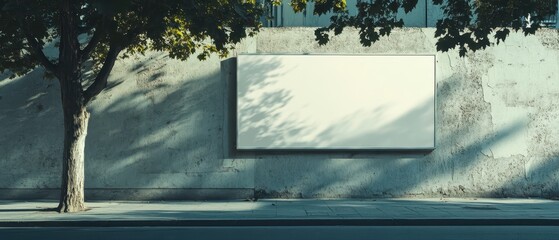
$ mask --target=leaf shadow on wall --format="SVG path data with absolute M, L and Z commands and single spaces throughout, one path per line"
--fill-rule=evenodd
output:
M 237 157 L 255 157 L 255 195 L 262 198 L 323 198 L 340 197 L 358 198 L 420 196 L 431 197 L 435 196 L 450 197 L 526 197 L 530 196 L 551 197 L 559 191 L 555 180 L 559 164 L 558 155 L 551 155 L 535 164 L 531 171 L 533 177 L 529 180 L 525 174 L 525 164 L 530 161 L 530 156 L 513 156 L 506 158 L 495 158 L 485 154 L 489 148 L 507 141 L 512 137 L 526 130 L 526 123 L 521 120 L 511 119 L 509 126 L 493 130 L 485 126 L 492 126 L 488 103 L 478 101 L 483 98 L 483 92 L 476 89 L 480 86 L 474 81 L 468 82 L 463 76 L 455 75 L 439 83 L 437 100 L 436 149 L 428 153 L 410 153 L 394 151 L 385 152 L 303 151 L 257 151 L 237 152 Z M 415 121 L 406 115 L 396 121 Z M 467 92 L 456 94 L 458 90 Z

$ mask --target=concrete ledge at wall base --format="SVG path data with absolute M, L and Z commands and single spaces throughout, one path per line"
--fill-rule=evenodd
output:
M 146 201 L 158 200 L 158 201 L 181 200 L 221 200 L 244 199 L 252 198 L 254 195 L 254 189 L 250 188 L 226 189 L 200 189 L 160 188 L 85 188 L 85 195 L 86 201 L 93 200 L 123 200 Z M 55 188 L 45 189 L 17 188 L 4 188 L 0 190 L 0 200 L 29 200 L 40 199 L 51 200 L 59 198 L 60 190 Z

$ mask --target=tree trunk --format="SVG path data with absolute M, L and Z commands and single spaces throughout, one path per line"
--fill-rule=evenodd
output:
M 61 191 L 60 202 L 57 210 L 60 212 L 77 212 L 85 210 L 84 197 L 84 156 L 85 142 L 87 131 L 89 116 L 85 106 L 78 100 L 73 101 L 69 99 L 65 99 L 63 104 L 64 112 L 64 141 L 63 164 Z
M 77 212 L 85 210 L 84 197 L 84 154 L 86 134 L 89 115 L 86 110 L 86 103 L 83 95 L 83 91 L 81 81 L 81 60 L 79 55 L 80 47 L 78 40 L 77 25 L 77 6 L 75 2 L 70 0 L 61 1 L 60 22 L 59 68 L 57 75 L 60 83 L 62 104 L 64 116 L 64 145 L 62 167 L 62 179 L 60 201 L 57 211 L 62 212 Z

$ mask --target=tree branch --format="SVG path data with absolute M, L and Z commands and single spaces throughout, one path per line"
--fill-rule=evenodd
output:
M 81 62 L 86 61 L 90 54 L 95 48 L 101 39 L 105 32 L 105 30 L 103 27 L 105 20 L 103 19 L 98 25 L 95 29 L 95 31 L 88 44 L 81 50 L 80 49 L 79 56 Z
M 24 29 L 26 39 L 32 51 L 32 52 L 44 67 L 49 71 L 58 76 L 58 71 L 57 73 L 58 68 L 56 64 L 53 63 L 47 58 L 42 50 L 42 46 L 39 43 L 29 32 Z
M 36 58 L 46 70 L 51 72 L 58 77 L 58 66 L 52 62 L 47 58 L 42 50 L 43 48 L 37 40 L 31 33 L 27 27 L 29 24 L 24 22 L 24 14 L 20 14 L 16 18 L 16 20 L 20 26 L 19 26 L 23 31 L 23 33 L 29 45 L 31 54 L 34 54 Z M 21 7 L 19 0 L 17 3 L 18 7 Z
M 118 45 L 111 45 L 101 69 L 94 81 L 84 92 L 84 98 L 85 104 L 89 103 L 92 99 L 100 93 L 106 86 L 108 77 L 122 48 Z
M 130 30 L 127 34 L 123 35 L 121 41 L 112 41 L 111 45 L 101 69 L 94 81 L 84 92 L 84 99 L 86 105 L 88 103 L 96 96 L 106 87 L 108 78 L 111 72 L 119 53 L 123 50 L 124 46 L 128 46 L 133 40 L 140 32 L 140 28 L 135 28 L 137 29 Z M 100 38 L 93 41 L 98 41 L 100 40 L 103 33 L 96 31 L 89 44 L 81 51 L 85 52 L 87 48 L 91 45 L 91 41 L 95 38 Z M 94 47 L 92 45 L 91 49 L 90 52 Z M 95 37 L 96 34 L 99 37 Z
M 99 30 L 96 30 L 89 42 L 81 51 L 80 49 L 79 56 L 81 62 L 86 61 L 90 54 L 95 48 L 99 42 L 101 38 L 102 34 L 102 30 L 98 29 Z

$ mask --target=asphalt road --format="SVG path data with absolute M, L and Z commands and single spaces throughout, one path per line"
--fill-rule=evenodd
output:
M 219 239 L 248 240 L 252 239 L 287 240 L 291 239 L 326 240 L 337 239 L 350 240 L 373 239 L 393 240 L 408 239 L 423 240 L 446 239 L 458 240 L 463 239 L 489 240 L 504 239 L 508 240 L 523 239 L 559 239 L 559 227 L 549 226 L 329 226 L 325 227 L 317 226 L 309 226 L 293 227 L 288 227 L 102 227 L 80 227 L 62 228 L 58 227 L 38 228 L 0 228 L 0 239 L 4 240 L 49 239 L 61 240 L 66 239 L 101 239 L 106 240 L 119 239 L 133 239 L 137 240 L 150 239 L 162 240 L 171 239 Z

